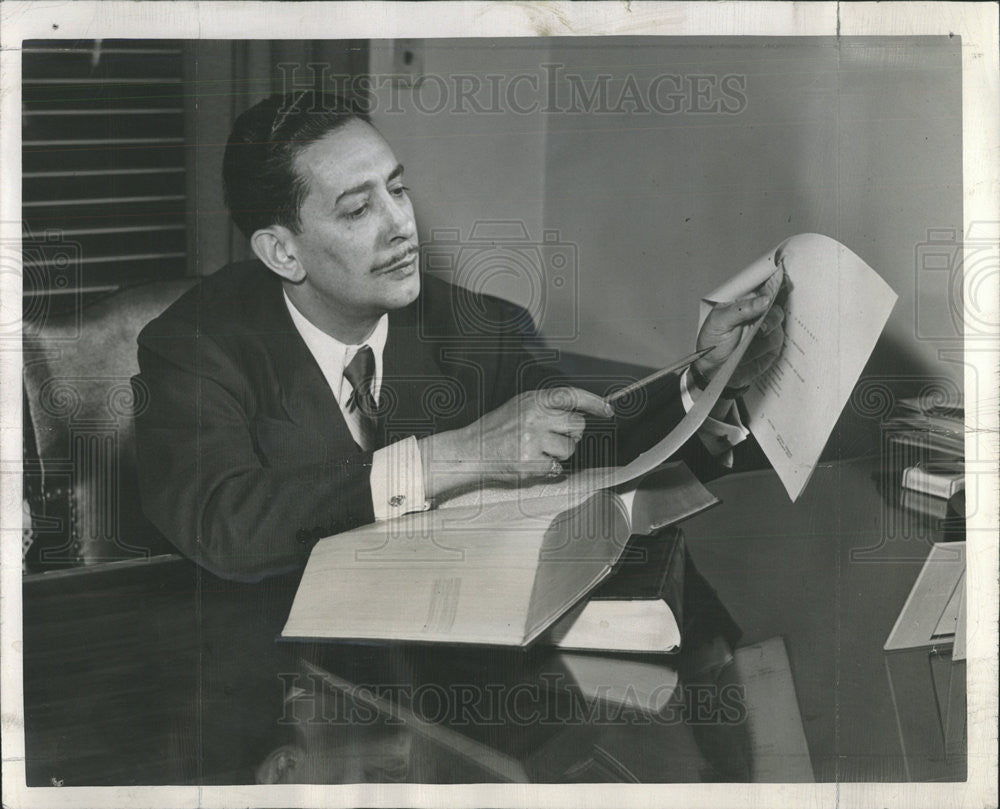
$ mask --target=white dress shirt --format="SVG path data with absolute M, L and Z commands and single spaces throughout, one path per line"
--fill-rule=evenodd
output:
M 383 370 L 383 356 L 388 330 L 388 315 L 383 315 L 372 332 L 364 342 L 354 345 L 342 343 L 313 324 L 299 311 L 285 293 L 285 303 L 294 324 L 320 368 L 338 404 L 353 438 L 365 450 L 359 410 L 350 411 L 347 406 L 353 387 L 344 375 L 344 370 L 360 349 L 367 345 L 374 352 L 375 370 L 372 393 L 377 403 L 380 398 Z M 430 506 L 426 500 L 421 459 L 416 438 L 412 436 L 377 450 L 373 454 L 370 479 L 373 507 L 376 520 L 382 520 L 412 511 L 426 510 Z

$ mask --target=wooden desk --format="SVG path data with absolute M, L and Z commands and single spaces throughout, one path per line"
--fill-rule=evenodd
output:
M 744 644 L 779 635 L 785 636 L 816 777 L 824 781 L 904 780 L 902 756 L 881 648 L 934 540 L 941 540 L 941 531 L 883 501 L 872 477 L 877 461 L 863 460 L 822 466 L 798 503 L 791 504 L 772 471 L 735 475 L 709 484 L 724 504 L 684 524 L 692 556 L 744 630 Z M 248 640 L 247 615 L 239 599 L 217 595 L 193 564 L 173 556 L 151 561 L 29 577 L 24 584 L 24 650 L 27 775 L 30 786 L 62 781 L 65 785 L 218 782 L 240 777 L 220 764 L 209 772 L 199 744 L 198 706 L 204 683 L 198 672 L 207 644 L 225 681 L 239 686 L 239 672 L 259 663 L 270 636 Z M 698 780 L 700 767 L 693 759 L 663 776 L 665 780 Z M 652 735 L 629 728 L 637 750 L 659 743 Z M 251 715 L 257 707 L 234 690 L 233 709 Z M 213 614 L 215 636 L 208 637 L 203 615 Z M 259 633 L 260 616 L 249 616 Z
M 193 567 L 177 556 L 160 556 L 146 562 L 127 562 L 27 576 L 23 583 L 25 739 L 26 771 L 28 786 L 160 784 L 182 781 L 179 751 L 171 752 L 171 729 L 182 711 L 190 712 L 197 679 L 196 573 Z

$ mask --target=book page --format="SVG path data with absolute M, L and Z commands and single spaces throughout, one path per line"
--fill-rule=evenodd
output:
M 834 240 L 818 234 L 801 234 L 790 238 L 704 299 L 703 318 L 712 305 L 741 298 L 765 281 L 779 261 L 791 287 L 785 303 L 785 343 L 780 356 L 768 372 L 758 378 L 744 397 L 750 420 L 749 427 L 781 479 L 793 502 L 806 486 L 835 425 L 883 329 L 897 297 L 877 273 L 849 249 Z
M 624 484 L 616 491 L 629 519 L 629 526 L 632 534 L 650 534 L 669 525 L 675 524 L 718 503 L 718 499 L 706 489 L 683 461 L 675 461 L 663 465 L 639 480 Z M 590 476 L 574 475 L 555 481 L 528 482 L 521 486 L 504 486 L 496 485 L 479 487 L 445 499 L 438 503 L 438 509 L 449 509 L 504 502 L 517 501 L 523 503 L 525 515 L 533 512 L 529 501 L 541 498 L 563 498 L 567 507 L 577 503 L 594 493 L 594 483 L 613 477 L 616 471 L 612 468 L 590 470 Z

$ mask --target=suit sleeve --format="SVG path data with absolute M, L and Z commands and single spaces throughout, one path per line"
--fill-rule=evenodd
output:
M 145 515 L 178 549 L 215 574 L 227 579 L 254 581 L 303 566 L 315 539 L 374 521 L 370 486 L 371 452 L 276 469 L 266 466 L 255 451 L 247 408 L 247 385 L 223 350 L 208 337 L 185 340 L 150 340 L 146 331 L 139 339 L 139 374 L 132 380 L 137 402 L 136 439 L 140 494 Z

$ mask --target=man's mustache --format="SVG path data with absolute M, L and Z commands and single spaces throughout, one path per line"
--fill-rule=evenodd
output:
M 419 249 L 415 246 L 411 246 L 385 262 L 375 266 L 372 271 L 379 272 L 388 269 L 417 255 Z

